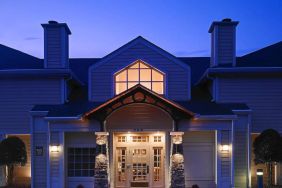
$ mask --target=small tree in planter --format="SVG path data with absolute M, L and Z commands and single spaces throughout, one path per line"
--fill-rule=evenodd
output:
M 8 168 L 8 184 L 10 187 L 13 183 L 14 176 L 14 167 L 15 165 L 19 165 L 24 166 L 27 162 L 27 155 L 26 148 L 24 143 L 20 138 L 16 137 L 9 137 L 5 139 L 0 143 L 0 164 L 1 166 L 6 165 Z
M 263 131 L 255 140 L 253 144 L 254 149 L 255 159 L 254 160 L 255 164 L 265 164 L 267 165 L 268 175 L 268 181 L 267 183 L 270 187 L 273 183 L 272 178 L 272 174 L 273 164 L 277 162 L 281 162 L 282 160 L 282 140 L 278 132 L 272 129 L 268 129 L 264 131 Z

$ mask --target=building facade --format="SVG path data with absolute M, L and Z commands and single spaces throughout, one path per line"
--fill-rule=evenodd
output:
M 272 128 L 282 133 L 282 56 L 282 42 L 275 44 L 241 57 L 236 57 L 236 29 L 238 22 L 228 19 L 212 22 L 209 32 L 211 36 L 211 57 L 175 57 L 161 48 L 141 37 L 136 38 L 103 58 L 69 58 L 69 36 L 71 32 L 67 24 L 50 21 L 42 26 L 44 30 L 44 59 L 39 59 L 4 46 L 0 45 L 0 127 L 1 139 L 11 136 L 17 136 L 25 142 L 28 154 L 28 164 L 23 167 L 15 167 L 15 181 L 19 184 L 31 184 L 32 188 L 57 187 L 109 187 L 114 188 L 137 187 L 191 187 L 197 185 L 202 188 L 256 187 L 256 169 L 266 167 L 253 164 L 252 143 L 256 136 L 265 129 Z M 274 171 L 275 183 L 282 183 L 282 166 L 277 164 Z M 5 184 L 6 174 L 5 166 L 0 168 L 2 186 Z

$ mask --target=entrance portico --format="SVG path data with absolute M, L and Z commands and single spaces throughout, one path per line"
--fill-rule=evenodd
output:
M 182 118 L 191 118 L 194 114 L 181 106 L 158 95 L 140 85 L 137 85 L 97 108 L 86 114 L 85 118 L 94 118 L 100 120 L 103 130 L 109 132 L 109 165 L 110 169 L 109 176 L 111 180 L 109 185 L 113 187 L 168 187 L 170 182 L 170 163 L 171 149 L 170 132 L 177 130 L 177 122 Z

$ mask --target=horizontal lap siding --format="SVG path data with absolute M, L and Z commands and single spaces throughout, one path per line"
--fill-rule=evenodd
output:
M 230 151 L 225 151 L 221 153 L 221 177 L 230 177 L 231 175 L 231 155 Z M 230 145 L 231 140 L 230 135 L 230 131 L 221 131 L 221 145 Z
M 39 104 L 57 104 L 61 103 L 61 81 L 58 79 L 0 79 L 0 107 L 0 130 L 7 133 L 11 132 L 12 133 L 30 133 L 30 114 L 29 112 L 34 105 Z
M 91 100 L 96 101 L 103 101 L 108 99 L 112 97 L 114 92 L 114 86 L 113 81 L 114 79 L 113 74 L 118 71 L 124 68 L 135 61 L 140 59 L 158 69 L 161 71 L 166 73 L 167 85 L 167 94 L 170 99 L 177 100 L 187 100 L 189 96 L 188 93 L 188 72 L 186 69 L 163 56 L 157 53 L 145 46 L 141 44 L 137 44 L 109 61 L 104 63 L 97 67 L 90 73 L 91 87 L 90 96 Z
M 47 49 L 46 53 L 47 53 L 48 64 L 48 68 L 57 68 L 62 67 L 61 63 L 62 57 L 62 52 L 61 54 L 62 49 L 61 30 L 57 28 L 48 28 L 47 31 L 47 36 L 48 40 L 44 41 L 46 42 Z
M 55 152 L 51 152 L 50 159 L 50 170 L 51 176 L 52 178 L 56 178 L 56 177 L 58 178 L 60 174 L 59 170 L 60 164 L 59 165 L 60 161 L 60 153 Z M 59 145 L 60 143 L 59 132 L 51 132 L 50 137 L 50 145 Z
M 228 28 L 225 27 L 227 26 L 221 26 L 220 28 L 219 26 L 218 44 L 218 61 L 222 64 L 232 63 L 233 62 L 234 44 L 234 40 L 233 42 L 234 36 L 234 30 L 232 27 Z
M 252 132 L 260 132 L 266 129 L 271 128 L 275 129 L 282 132 L 282 78 L 253 78 L 219 78 L 219 83 L 218 102 L 235 102 L 246 103 L 252 110 Z
M 34 156 L 33 161 L 33 177 L 34 187 L 37 188 L 43 188 L 47 187 L 47 157 L 46 153 L 48 148 L 47 147 L 47 134 L 45 133 L 34 133 L 33 136 L 33 142 L 36 143 L 33 147 L 33 151 L 35 151 L 37 145 L 38 146 L 43 147 L 43 155 L 41 156 Z
M 234 143 L 233 141 L 234 147 L 234 162 L 235 170 L 234 168 L 235 176 L 235 187 L 247 187 L 248 183 L 248 137 L 249 139 L 248 130 L 248 116 L 246 115 L 238 115 L 238 119 L 239 120 L 235 121 L 234 128 L 235 129 L 234 134 Z

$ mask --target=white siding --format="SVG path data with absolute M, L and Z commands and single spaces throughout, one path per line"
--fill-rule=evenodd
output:
M 218 78 L 218 102 L 233 102 L 246 103 L 252 110 L 252 122 L 251 124 L 252 128 L 252 132 L 260 132 L 266 129 L 271 128 L 275 129 L 282 132 L 282 78 L 252 77 L 239 77 L 237 78 Z
M 235 34 L 236 31 L 235 31 L 234 27 L 228 26 L 219 26 L 218 29 L 218 47 L 218 56 L 217 58 L 219 66 L 221 64 L 232 64 L 234 60 L 235 50 L 235 38 L 234 40 Z
M 45 61 L 47 61 L 47 68 L 63 68 L 65 67 L 68 60 L 68 36 L 65 32 L 65 30 L 66 29 L 57 27 L 58 28 L 46 28 L 45 49 L 45 53 L 46 57 Z
M 166 88 L 168 98 L 175 100 L 185 100 L 189 99 L 189 84 L 188 72 L 186 69 L 149 48 L 142 44 L 137 44 L 109 61 L 104 63 L 100 65 L 95 69 L 90 72 L 90 80 L 89 84 L 91 84 L 90 99 L 93 101 L 103 101 L 108 99 L 112 97 L 114 92 L 114 86 L 113 81 L 114 79 L 113 74 L 129 65 L 135 61 L 140 59 L 158 69 L 166 74 Z
M 35 133 L 31 136 L 33 136 L 33 143 L 34 143 L 33 147 L 33 151 L 35 151 L 36 146 L 40 146 L 43 147 L 43 156 L 38 156 L 34 155 L 33 160 L 33 174 L 34 176 L 32 177 L 34 185 L 34 188 L 43 188 L 47 187 L 47 148 L 47 134 L 45 133 Z
M 248 129 L 249 124 L 248 123 L 248 115 L 239 115 L 238 113 L 238 120 L 234 122 L 234 142 L 233 140 L 234 148 L 234 163 L 235 187 L 247 187 L 248 183 L 248 167 L 249 169 L 248 162 L 249 162 L 248 153 L 249 136 Z
M 30 133 L 30 116 L 29 112 L 34 105 L 39 104 L 58 104 L 62 102 L 62 92 L 61 85 L 62 83 L 60 79 L 27 79 L 24 78 L 20 79 L 1 79 L 0 82 L 0 131 L 7 133 L 17 133 L 15 134 L 24 133 Z
M 212 188 L 216 187 L 215 182 L 215 131 L 192 131 L 190 132 L 185 132 L 183 138 L 183 142 L 185 173 L 186 186 L 190 187 L 195 184 L 202 188 Z
M 173 121 L 171 117 L 165 112 L 157 107 L 151 105 L 145 104 L 132 104 L 121 108 L 115 112 L 107 118 L 106 125 L 107 129 L 117 130 L 133 130 L 137 129 L 148 130 L 171 130 L 173 126 Z

